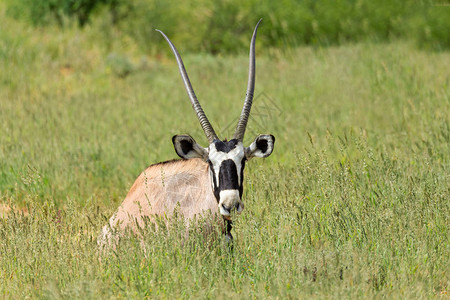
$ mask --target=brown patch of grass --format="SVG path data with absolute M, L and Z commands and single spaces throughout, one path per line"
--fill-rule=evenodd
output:
M 0 204 L 0 218 L 7 218 L 10 213 L 12 213 L 12 212 L 21 214 L 25 216 L 29 215 L 29 213 L 27 209 L 25 208 L 19 208 L 5 204 Z

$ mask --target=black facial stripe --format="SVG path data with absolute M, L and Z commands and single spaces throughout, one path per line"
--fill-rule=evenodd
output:
M 221 141 L 219 140 L 215 142 L 214 143 L 215 146 L 217 151 L 220 152 L 228 153 L 229 152 L 235 148 L 239 141 L 237 139 L 233 139 L 229 141 Z
M 243 158 L 241 164 L 241 170 L 240 179 L 241 183 L 240 181 L 239 192 L 240 197 L 242 200 L 243 190 L 243 186 L 244 174 L 244 170 L 245 166 L 246 158 Z
M 219 188 L 217 184 L 215 173 L 215 171 L 213 165 L 210 161 L 208 161 L 210 169 L 212 173 L 211 176 L 212 176 L 213 184 L 213 192 L 215 197 L 217 201 L 218 202 L 219 202 L 220 196 L 220 192 Z
M 222 190 L 234 190 L 239 189 L 239 186 L 237 170 L 236 166 L 233 160 L 229 159 L 223 161 L 220 167 L 219 174 L 219 189 Z
M 256 141 L 257 148 L 263 153 L 265 153 L 267 151 L 268 147 L 268 141 L 264 139 L 260 139 Z

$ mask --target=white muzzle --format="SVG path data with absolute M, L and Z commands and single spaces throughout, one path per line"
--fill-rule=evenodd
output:
M 236 209 L 237 213 L 241 213 L 244 208 L 244 205 L 241 200 L 239 196 L 239 191 L 237 190 L 224 190 L 219 193 L 220 201 L 218 205 L 220 213 L 224 216 L 224 217 L 229 218 L 232 210 Z

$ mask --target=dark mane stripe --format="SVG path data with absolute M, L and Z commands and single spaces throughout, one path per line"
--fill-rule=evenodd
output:
M 177 162 L 187 160 L 185 159 L 171 159 L 173 160 L 169 160 L 153 164 L 151 164 L 148 168 L 161 165 L 169 164 Z

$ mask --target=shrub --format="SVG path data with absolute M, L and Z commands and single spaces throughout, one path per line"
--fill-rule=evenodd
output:
M 260 18 L 264 18 L 264 26 L 260 29 L 265 32 L 257 42 L 269 47 L 284 47 L 304 44 L 317 45 L 326 45 L 370 39 L 378 41 L 387 41 L 393 38 L 407 38 L 415 40 L 426 47 L 449 48 L 450 17 L 448 9 L 425 1 L 420 2 L 412 0 L 399 1 L 381 0 L 377 1 L 363 0 L 325 0 L 321 1 L 307 0 L 281 0 L 276 2 L 268 0 L 250 0 L 245 2 L 234 0 L 198 0 L 191 2 L 180 2 L 172 0 L 137 0 L 133 1 L 119 0 L 9 0 L 8 4 L 9 10 L 13 15 L 21 17 L 36 25 L 44 25 L 50 23 L 64 24 L 66 19 L 77 21 L 80 26 L 84 26 L 94 19 L 110 20 L 108 27 L 114 27 L 121 33 L 129 36 L 146 51 L 156 51 L 164 41 L 154 29 L 158 28 L 162 30 L 177 44 L 183 44 L 184 50 L 205 51 L 211 53 L 230 53 L 242 51 L 247 48 L 253 26 Z

